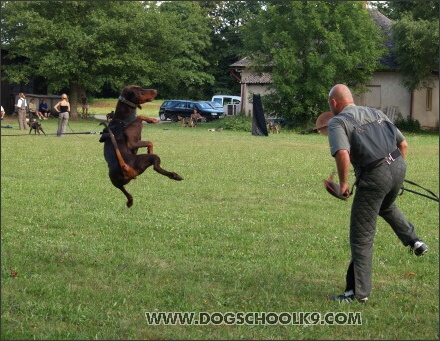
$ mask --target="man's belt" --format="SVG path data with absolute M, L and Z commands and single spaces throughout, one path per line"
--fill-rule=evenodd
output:
M 401 155 L 400 149 L 396 149 L 396 150 L 390 153 L 384 158 L 379 159 L 372 162 L 361 167 L 361 170 L 364 171 L 369 171 L 374 168 L 378 166 L 383 163 L 391 164 L 393 162 Z

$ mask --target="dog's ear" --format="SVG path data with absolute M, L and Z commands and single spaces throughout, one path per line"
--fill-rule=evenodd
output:
M 134 92 L 130 89 L 127 89 L 127 91 L 124 91 L 123 96 L 126 99 L 130 101 L 132 101 L 134 96 L 135 96 Z
M 140 96 L 140 87 L 138 86 L 131 86 L 127 92 L 124 95 L 125 98 L 136 105 L 138 107 L 136 108 L 142 109 L 141 105 L 140 104 L 135 104 L 137 103 Z

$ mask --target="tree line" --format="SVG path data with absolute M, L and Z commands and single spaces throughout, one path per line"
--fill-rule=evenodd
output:
M 343 82 L 360 90 L 367 83 L 382 53 L 384 37 L 372 21 L 361 2 L 316 1 L 122 1 L 1 1 L 2 47 L 14 64 L 2 65 L 2 78 L 12 83 L 25 83 L 36 76 L 44 79 L 50 93 L 67 92 L 72 100 L 72 117 L 76 117 L 76 101 L 81 93 L 97 96 L 105 94 L 116 95 L 126 84 L 137 84 L 145 87 L 158 89 L 159 98 L 207 99 L 216 93 L 240 94 L 240 83 L 230 75 L 230 65 L 244 57 L 252 57 L 254 72 L 271 71 L 273 78 L 273 93 L 265 101 L 275 107 L 280 116 L 302 122 L 311 119 L 327 108 L 326 97 L 331 84 Z M 400 5 L 396 2 L 371 2 L 394 21 L 396 48 L 408 88 L 423 86 L 423 77 L 438 66 L 438 3 L 413 1 Z M 421 48 L 408 45 L 408 40 L 416 37 Z

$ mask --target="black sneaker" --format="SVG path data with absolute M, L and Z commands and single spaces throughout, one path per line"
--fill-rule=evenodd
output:
M 345 294 L 334 296 L 330 296 L 330 300 L 334 301 L 338 301 L 340 303 L 350 303 L 354 301 L 356 301 L 355 295 L 351 293 L 350 294 L 344 293 Z M 361 303 L 361 304 L 365 304 L 368 299 L 369 298 L 364 298 L 357 301 Z
M 410 247 L 410 253 L 414 253 L 417 256 L 421 256 L 427 253 L 428 249 L 428 247 L 423 241 L 419 240 L 415 242 L 414 245 Z

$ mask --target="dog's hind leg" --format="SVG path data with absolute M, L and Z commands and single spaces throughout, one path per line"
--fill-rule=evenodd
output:
M 113 185 L 117 188 L 119 189 L 123 192 L 127 199 L 126 205 L 129 209 L 133 204 L 133 196 L 127 191 L 123 185 L 121 185 L 117 184 L 112 181 Z
M 168 171 L 164 169 L 160 166 L 160 159 L 156 154 L 157 158 L 154 159 L 153 169 L 157 172 L 173 180 L 179 181 L 183 180 L 183 177 L 182 177 L 178 174 L 177 173 Z
M 137 155 L 134 167 L 138 172 L 139 175 L 143 173 L 148 167 L 152 166 L 155 171 L 173 180 L 180 181 L 184 179 L 177 173 L 168 171 L 164 169 L 160 166 L 161 161 L 159 156 L 156 154 L 140 154 L 142 155 Z

